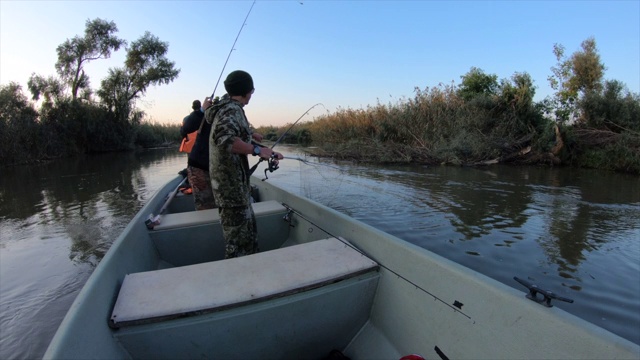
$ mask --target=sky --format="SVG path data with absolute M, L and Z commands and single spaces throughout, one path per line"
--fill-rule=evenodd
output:
M 396 104 L 414 96 L 415 89 L 456 84 L 473 66 L 504 80 L 517 72 L 530 74 L 536 87 L 536 102 L 554 93 L 547 80 L 557 62 L 553 52 L 553 44 L 563 44 L 568 55 L 580 50 L 580 43 L 590 37 L 595 38 L 601 59 L 606 68 L 605 79 L 622 81 L 633 93 L 640 93 L 640 1 L 585 1 L 517 1 L 257 1 L 245 23 L 252 1 L 35 1 L 0 0 L 0 84 L 18 82 L 28 97 L 27 82 L 32 73 L 47 76 L 55 75 L 56 47 L 68 39 L 83 35 L 86 21 L 98 18 L 115 22 L 119 30 L 117 36 L 131 43 L 148 31 L 170 45 L 167 56 L 181 70 L 178 78 L 169 84 L 150 88 L 136 104 L 153 122 L 179 124 L 191 110 L 192 101 L 211 95 L 221 74 L 215 95 L 224 95 L 223 79 L 233 70 L 242 69 L 252 74 L 256 91 L 244 110 L 253 126 L 290 124 L 302 117 L 304 121 L 341 109 L 363 109 L 379 104 Z M 106 60 L 95 60 L 84 68 L 95 91 L 110 68 L 122 67 L 126 53 L 122 48 Z M 233 51 L 232 44 L 244 24 Z M 305 112 L 317 103 L 321 103 L 304 116 Z

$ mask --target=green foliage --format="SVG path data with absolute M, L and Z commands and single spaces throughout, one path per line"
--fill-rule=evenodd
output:
M 298 131 L 296 135 L 297 139 L 297 143 L 303 146 L 309 146 L 312 142 L 312 138 L 311 133 L 309 129 L 303 128 Z
M 58 60 L 55 65 L 57 72 L 61 78 L 71 89 L 71 93 L 72 99 L 76 99 L 79 90 L 90 91 L 89 79 L 83 69 L 85 64 L 93 60 L 109 58 L 112 51 L 116 51 L 127 42 L 112 35 L 118 31 L 116 24 L 112 21 L 110 22 L 97 18 L 91 21 L 87 19 L 85 33 L 83 37 L 76 36 L 72 39 L 68 39 L 62 44 L 57 47 Z M 88 97 L 86 91 L 84 97 Z
M 28 81 L 28 88 L 32 95 L 32 99 L 38 101 L 42 95 L 44 99 L 44 106 L 50 107 L 64 98 L 65 85 L 58 79 L 51 76 L 47 78 L 33 73 Z
M 130 82 L 125 71 L 122 69 L 109 69 L 108 76 L 102 80 L 100 89 L 98 90 L 97 95 L 101 98 L 102 102 L 107 108 L 114 118 L 121 119 L 128 119 L 133 107 L 133 102 L 130 98 L 129 91 Z
M 556 91 L 553 98 L 553 112 L 557 121 L 561 123 L 568 121 L 575 112 L 575 102 L 578 95 L 577 90 L 570 88 L 569 84 L 572 74 L 571 63 L 566 59 L 564 54 L 565 50 L 564 46 L 560 44 L 554 44 L 553 48 L 553 52 L 558 62 L 557 65 L 551 68 L 553 75 L 548 77 L 551 88 Z
M 22 89 L 20 85 L 14 82 L 12 82 L 6 85 L 0 85 L 0 124 L 11 126 L 15 125 L 20 126 L 26 123 L 36 123 L 37 113 L 29 102 L 26 96 L 22 93 Z
M 553 112 L 557 122 L 564 122 L 578 118 L 580 114 L 578 112 L 577 104 L 581 97 L 590 92 L 599 91 L 602 87 L 602 81 L 605 67 L 601 62 L 600 57 L 597 51 L 596 43 L 594 38 L 589 38 L 581 43 L 582 51 L 575 52 L 570 58 L 566 58 L 564 45 L 554 44 L 553 52 L 558 62 L 557 65 L 551 68 L 553 75 L 548 77 L 551 88 L 557 91 L 553 97 Z
M 553 122 L 547 121 L 542 125 L 538 126 L 536 129 L 536 136 L 532 140 L 532 147 L 539 153 L 549 153 L 552 148 L 557 145 L 557 141 L 556 134 L 555 130 L 557 125 L 560 129 L 563 125 L 558 125 Z
M 124 150 L 132 149 L 136 146 L 149 147 L 176 144 L 180 141 L 179 125 L 139 125 L 139 120 L 131 121 L 121 121 L 101 105 L 75 101 L 70 98 L 63 98 L 52 104 L 42 106 L 39 114 L 33 107 L 18 84 L 0 85 L 0 164 L 5 165 L 17 164 L 87 153 Z M 142 113 L 136 112 L 134 117 L 140 117 Z
M 544 105 L 534 103 L 535 89 L 531 76 L 527 72 L 522 73 L 516 72 L 509 80 L 505 79 L 501 80 L 499 92 L 496 96 L 496 103 L 497 117 L 507 120 L 510 125 L 508 131 L 524 136 L 529 133 L 536 132 L 540 132 L 542 127 L 548 126 L 549 121 L 544 118 L 545 109 Z
M 567 146 L 564 152 L 564 162 L 575 166 L 595 168 L 626 172 L 640 175 L 640 95 L 630 93 L 622 82 L 614 80 L 605 82 L 601 91 L 596 89 L 586 92 L 578 104 L 582 116 L 576 124 L 567 130 Z
M 632 174 L 636 174 L 640 175 L 640 135 L 627 132 L 615 136 L 614 141 L 605 141 L 595 146 L 589 146 L 583 143 L 574 144 L 573 152 L 571 159 L 570 164 L 575 166 L 615 171 L 620 171 Z
M 270 132 L 267 132 L 265 136 L 264 137 L 265 140 L 274 141 L 276 141 L 278 137 L 276 132 L 274 131 Z
M 66 156 L 69 154 L 79 154 L 84 152 L 88 141 L 86 134 L 86 129 L 83 128 L 84 112 L 85 108 L 80 104 L 71 100 L 70 97 L 57 102 L 55 106 L 41 108 L 40 117 L 40 121 L 47 133 L 43 133 L 42 144 L 46 152 L 54 157 L 56 153 L 62 156 Z
M 573 75 L 569 80 L 569 87 L 583 93 L 598 91 L 602 89 L 602 83 L 605 67 L 601 62 L 600 56 L 597 49 L 595 40 L 592 36 L 581 43 L 582 51 L 578 51 L 573 54 L 570 59 Z
M 579 105 L 582 111 L 583 117 L 582 121 L 587 127 L 620 133 L 626 130 L 631 131 L 640 132 L 640 95 L 629 92 L 626 87 L 622 82 L 615 80 L 605 81 L 603 92 L 592 91 L 588 92 L 582 100 Z
M 485 74 L 483 70 L 475 67 L 472 67 L 468 73 L 462 76 L 461 75 L 462 82 L 457 91 L 458 96 L 467 101 L 482 95 L 489 97 L 495 94 L 498 87 L 497 75 L 493 74 Z
M 167 59 L 168 44 L 147 32 L 127 49 L 127 57 L 123 67 L 110 70 L 98 92 L 103 102 L 92 102 L 89 78 L 84 71 L 84 66 L 90 61 L 109 58 L 112 53 L 127 43 L 113 35 L 118 31 L 115 23 L 99 19 L 87 20 L 84 35 L 68 39 L 57 48 L 58 60 L 55 65 L 58 77 L 32 74 L 28 82 L 28 88 L 34 100 L 43 100 L 38 113 L 24 94 L 20 86 L 14 83 L 0 87 L 0 157 L 3 165 L 15 164 L 93 152 L 116 151 L 132 149 L 136 146 L 150 147 L 177 144 L 180 140 L 179 125 L 163 125 L 144 123 L 144 113 L 135 107 L 135 101 L 144 95 L 149 86 L 167 84 L 177 78 L 180 69 L 175 69 L 175 64 Z M 70 95 L 66 94 L 67 88 L 71 88 Z
M 32 160 L 33 151 L 37 149 L 38 143 L 37 138 L 34 134 L 38 125 L 37 120 L 38 114 L 23 93 L 19 84 L 13 82 L 6 85 L 0 85 L 0 163 L 7 165 L 26 160 Z
M 145 94 L 148 87 L 154 85 L 168 84 L 178 77 L 180 70 L 175 68 L 175 63 L 170 61 L 165 57 L 168 50 L 168 43 L 160 41 L 156 36 L 146 32 L 141 38 L 135 41 L 128 47 L 124 68 L 110 69 L 107 77 L 101 83 L 101 88 L 97 93 L 109 110 L 119 119 L 127 119 L 131 114 L 137 99 Z
M 333 114 L 320 117 L 308 125 L 315 145 L 324 148 L 339 149 L 353 159 L 354 151 L 344 150 L 345 144 L 375 143 L 382 147 L 395 149 L 397 161 L 425 161 L 433 163 L 471 164 L 498 159 L 506 159 L 528 146 L 549 148 L 549 139 L 542 141 L 537 138 L 546 128 L 550 128 L 550 121 L 544 117 L 545 107 L 534 103 L 535 87 L 528 73 L 516 73 L 509 79 L 503 79 L 497 87 L 484 87 L 485 91 L 461 91 L 461 87 L 439 85 L 433 88 L 416 89 L 414 97 L 394 104 L 371 106 L 364 109 L 340 109 Z M 493 82 L 495 77 L 483 75 L 483 79 Z M 482 75 L 482 70 L 474 69 L 473 75 Z M 341 153 L 330 153 L 336 157 L 343 157 Z M 386 161 L 393 159 L 393 154 Z M 473 89 L 469 85 L 466 90 Z
M 277 127 L 271 126 L 265 126 L 255 129 L 255 133 L 256 132 L 263 135 L 264 139 L 264 140 L 271 141 L 276 141 L 278 137 L 277 133 L 278 131 Z
M 274 142 L 279 140 L 282 135 L 285 134 L 280 141 L 281 143 L 296 144 L 307 146 L 311 143 L 311 133 L 306 126 L 306 124 L 299 124 L 292 128 L 290 123 L 280 127 L 269 126 L 265 126 L 255 129 L 255 132 L 263 135 L 265 141 L 270 141 Z
M 159 146 L 164 146 L 181 141 L 180 132 L 180 125 L 173 125 L 159 124 L 147 122 L 142 122 L 136 126 L 136 136 L 135 143 L 137 147 L 149 148 Z
M 500 105 L 504 108 L 509 108 L 518 113 L 526 113 L 533 107 L 533 99 L 535 95 L 535 86 L 533 85 L 533 81 L 528 73 L 516 73 L 512 76 L 511 81 L 504 79 L 501 81 L 499 98 Z

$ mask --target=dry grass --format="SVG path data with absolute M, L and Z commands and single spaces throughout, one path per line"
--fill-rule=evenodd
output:
M 529 134 L 532 127 L 528 118 L 511 109 L 499 110 L 500 99 L 479 99 L 467 102 L 458 96 L 453 86 L 440 86 L 423 90 L 415 88 L 415 97 L 384 105 L 379 103 L 364 109 L 340 109 L 332 114 L 323 116 L 308 125 L 314 144 L 322 149 L 321 154 L 337 158 L 371 162 L 406 162 L 463 164 L 474 163 L 497 157 L 519 139 Z

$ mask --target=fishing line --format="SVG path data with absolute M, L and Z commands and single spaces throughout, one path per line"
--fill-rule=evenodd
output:
M 321 103 L 317 103 L 308 109 L 276 140 L 276 142 L 269 148 L 272 149 L 277 145 L 278 145 L 295 125 L 306 115 L 313 109 L 317 106 L 325 106 Z M 278 169 L 277 161 L 275 159 L 272 153 L 272 157 L 268 161 L 268 167 L 265 171 L 265 178 L 261 181 L 264 181 L 268 179 L 267 175 L 267 171 L 272 172 Z M 249 171 L 249 175 L 253 174 L 261 162 L 265 160 L 261 156 L 257 163 L 251 167 Z M 262 147 L 267 147 L 263 145 L 256 143 L 252 141 L 252 143 Z
M 473 321 L 473 319 L 468 315 L 455 306 L 441 299 L 427 290 L 393 270 L 386 266 L 376 261 L 380 267 L 385 269 L 416 288 L 421 291 L 432 297 L 436 300 L 444 304 L 454 310 L 454 312 L 459 313 L 469 319 Z M 315 227 L 319 229 L 328 235 L 341 241 L 342 243 L 358 252 L 364 256 L 368 257 L 368 255 L 348 242 L 347 240 L 339 236 L 333 234 L 319 226 L 299 212 L 288 205 L 283 203 L 282 205 L 289 211 L 297 215 Z
M 215 92 L 219 84 L 220 80 L 229 60 L 230 56 L 232 52 L 235 48 L 236 43 L 242 31 L 246 24 L 246 20 L 247 20 L 256 2 L 256 0 L 254 0 L 247 14 L 237 35 L 230 50 L 222 69 L 218 78 L 212 94 L 210 98 L 214 99 Z
M 331 168 L 340 172 L 343 173 L 346 171 L 342 169 L 332 165 L 317 162 L 313 162 L 303 159 L 299 157 L 288 157 L 286 156 L 282 159 L 292 160 L 296 160 L 307 165 L 314 166 L 323 166 Z
M 322 180 L 318 181 L 312 181 L 318 178 L 313 174 L 309 174 L 309 171 L 300 170 L 300 186 L 304 191 L 305 196 L 331 207 L 340 189 L 347 171 L 336 166 L 318 162 L 314 162 L 297 157 L 285 157 L 285 159 L 290 159 L 299 161 L 301 165 L 304 164 L 312 167 Z M 333 172 L 321 171 L 320 166 L 336 171 L 340 174 L 337 179 Z M 328 192 L 330 195 L 327 199 L 321 200 L 320 194 L 323 194 Z M 320 187 L 320 192 L 316 189 Z M 337 180 L 337 187 L 335 184 Z

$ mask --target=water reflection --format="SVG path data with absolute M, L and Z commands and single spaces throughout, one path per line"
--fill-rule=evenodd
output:
M 562 172 L 550 170 L 546 174 L 549 178 L 547 183 L 554 186 L 535 186 L 537 198 L 534 205 L 543 209 L 547 208 L 546 214 L 541 214 L 545 219 L 547 236 L 537 239 L 548 258 L 549 262 L 557 265 L 559 276 L 570 279 L 581 280 L 578 275 L 580 263 L 585 260 L 588 253 L 612 246 L 614 242 L 627 242 L 631 236 L 638 236 L 640 208 L 640 197 L 637 177 L 606 173 L 595 176 L 593 172 L 575 170 Z M 616 191 L 602 191 L 609 186 Z M 573 286 L 575 290 L 581 286 Z
M 521 228 L 528 218 L 526 211 L 531 200 L 532 194 L 530 189 L 520 181 L 516 180 L 521 174 L 517 170 L 513 172 L 497 172 L 466 168 L 459 171 L 456 175 L 449 173 L 440 174 L 441 186 L 436 189 L 437 193 L 450 204 L 445 210 L 456 216 L 451 221 L 457 232 L 463 236 L 466 241 L 476 239 L 490 235 L 495 230 L 514 228 Z
M 374 168 L 360 167 L 348 176 L 366 177 L 345 192 L 358 191 L 358 197 L 370 210 L 372 201 L 381 213 L 389 216 L 388 208 L 402 205 L 406 210 L 393 212 L 399 216 L 409 215 L 405 220 L 413 225 L 411 229 L 416 230 L 415 222 L 435 216 L 450 223 L 449 243 L 476 241 L 492 241 L 495 246 L 511 247 L 515 243 L 528 238 L 537 241 L 545 252 L 547 263 L 558 264 L 558 275 L 571 278 L 588 252 L 595 251 L 612 242 L 624 241 L 640 231 L 640 195 L 637 177 L 606 173 L 600 178 L 596 172 L 585 170 L 573 170 L 526 167 L 521 168 L 497 167 L 486 169 L 439 167 L 434 168 L 405 166 L 401 167 Z M 351 215 L 357 216 L 362 206 L 358 200 L 351 204 L 347 201 L 338 206 Z M 401 233 L 403 238 L 413 238 L 412 234 L 396 229 L 387 229 L 392 232 Z M 366 193 L 372 190 L 379 199 L 371 201 Z M 602 194 L 605 185 L 617 190 Z M 465 251 L 472 255 L 482 255 L 481 251 Z M 339 182 L 346 181 L 336 176 Z
M 145 199 L 141 197 L 147 185 L 143 168 L 161 163 L 165 158 L 175 159 L 175 151 L 156 151 L 112 153 L 73 159 L 63 159 L 35 166 L 21 166 L 3 169 L 3 175 L 0 179 L 0 217 L 3 221 L 10 220 L 27 221 L 26 226 L 35 221 L 37 226 L 51 226 L 62 227 L 61 231 L 72 240 L 69 256 L 72 261 L 89 262 L 95 265 L 102 258 L 117 234 L 113 229 L 121 230 L 131 216 L 142 206 Z

